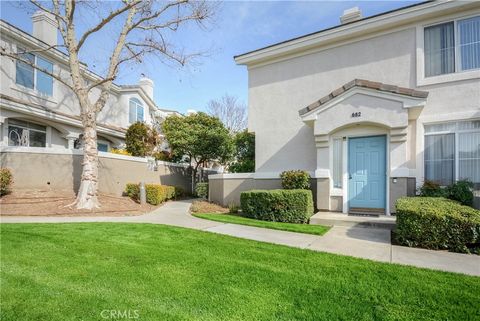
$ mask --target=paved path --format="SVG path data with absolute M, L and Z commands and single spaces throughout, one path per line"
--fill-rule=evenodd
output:
M 141 216 L 119 217 L 34 217 L 30 216 L 0 217 L 0 223 L 62 223 L 85 222 L 118 222 L 141 223 L 162 224 L 189 228 L 222 234 L 259 241 L 312 250 L 346 255 L 378 261 L 402 264 L 480 276 L 480 256 L 427 250 L 397 246 L 392 246 L 390 242 L 390 231 L 381 229 L 334 226 L 325 236 L 319 236 L 260 228 L 226 223 L 215 222 L 194 217 L 189 214 L 190 200 L 170 202 L 150 213 Z

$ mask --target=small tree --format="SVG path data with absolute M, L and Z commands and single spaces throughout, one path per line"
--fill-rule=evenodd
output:
M 235 156 L 235 160 L 229 167 L 230 172 L 235 173 L 255 172 L 255 135 L 252 133 L 250 133 L 246 130 L 243 131 L 238 133 L 234 135 Z
M 221 99 L 215 100 L 210 100 L 206 107 L 208 114 L 209 114 L 220 119 L 231 133 L 236 133 L 241 131 L 245 129 L 247 125 L 247 119 L 246 106 L 241 102 L 237 100 L 239 98 L 225 94 Z
M 193 185 L 195 185 L 195 180 L 199 166 L 209 161 L 218 160 L 223 163 L 232 157 L 233 149 L 233 142 L 228 130 L 218 118 L 210 116 L 201 112 L 184 117 L 176 116 L 171 116 L 166 119 L 162 126 L 163 132 L 172 152 L 178 155 L 185 155 L 189 157 L 191 164 L 193 161 L 192 180 Z
M 14 51 L 9 47 L 2 43 L 0 47 L 0 55 L 14 59 L 17 63 L 21 63 L 52 77 L 75 94 L 79 105 L 79 115 L 83 126 L 84 154 L 82 165 L 82 172 L 79 189 L 74 203 L 78 209 L 91 209 L 99 207 L 98 190 L 97 117 L 104 107 L 110 95 L 111 90 L 121 68 L 128 62 L 143 62 L 145 57 L 156 56 L 163 62 L 168 63 L 175 62 L 183 66 L 190 62 L 197 54 L 188 54 L 171 42 L 173 33 L 190 22 L 195 23 L 201 27 L 205 21 L 213 15 L 216 5 L 205 0 L 190 1 L 186 0 L 157 1 L 128 0 L 107 2 L 101 1 L 69 0 L 65 1 L 54 0 L 48 1 L 30 0 L 31 6 L 48 14 L 55 20 L 62 39 L 61 45 L 50 45 L 40 43 L 38 48 Z M 40 53 L 59 48 L 64 49 L 68 57 L 68 73 L 52 71 L 42 67 L 27 57 L 29 53 Z M 92 81 L 81 60 L 84 55 L 88 57 L 96 56 L 106 67 L 101 77 Z M 101 45 L 106 48 L 112 46 L 110 53 L 106 55 L 99 55 L 97 51 L 85 49 L 86 43 L 100 33 L 104 35 Z
M 155 148 L 157 146 L 161 143 L 160 137 L 156 130 L 142 122 L 136 122 L 129 127 L 126 133 L 125 140 L 126 146 L 126 150 L 133 156 L 138 156 L 143 157 L 152 155 Z

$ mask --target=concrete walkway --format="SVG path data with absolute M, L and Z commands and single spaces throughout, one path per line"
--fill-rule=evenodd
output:
M 86 222 L 117 222 L 161 224 L 184 227 L 259 241 L 324 252 L 339 254 L 385 262 L 396 263 L 439 270 L 462 273 L 472 275 L 480 276 L 480 256 L 428 250 L 396 246 L 391 246 L 390 231 L 385 229 L 339 226 L 332 227 L 330 231 L 323 236 L 319 236 L 224 223 L 216 222 L 193 217 L 189 213 L 191 201 L 187 200 L 167 203 L 153 212 L 141 216 L 119 217 L 34 217 L 30 216 L 0 217 L 0 223 L 63 223 Z

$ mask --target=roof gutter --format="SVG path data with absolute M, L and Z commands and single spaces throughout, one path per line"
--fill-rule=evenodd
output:
M 286 57 L 307 50 L 321 47 L 329 44 L 336 43 L 357 37 L 362 34 L 367 34 L 393 28 L 394 27 L 408 24 L 430 16 L 435 16 L 443 13 L 459 11 L 471 7 L 480 7 L 480 3 L 464 2 L 445 0 L 426 2 L 399 9 L 363 19 L 310 34 L 289 40 L 240 55 L 234 57 L 235 62 L 240 65 L 255 65 L 275 58 Z

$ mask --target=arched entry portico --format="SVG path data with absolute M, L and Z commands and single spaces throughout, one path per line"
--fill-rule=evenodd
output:
M 411 173 L 412 167 L 410 163 L 412 144 L 408 144 L 412 125 L 426 101 L 427 93 L 404 88 L 361 80 L 354 80 L 299 112 L 303 121 L 313 128 L 317 158 L 315 175 L 317 182 L 317 208 L 324 210 L 348 212 L 352 210 L 354 204 L 363 204 L 362 209 L 390 214 L 395 200 L 399 197 L 409 194 L 411 189 L 415 187 L 415 178 Z M 355 196 L 366 198 L 364 202 L 355 201 Z M 382 199 L 382 202 L 374 201 L 376 197 Z M 385 181 L 380 181 L 380 176 Z

